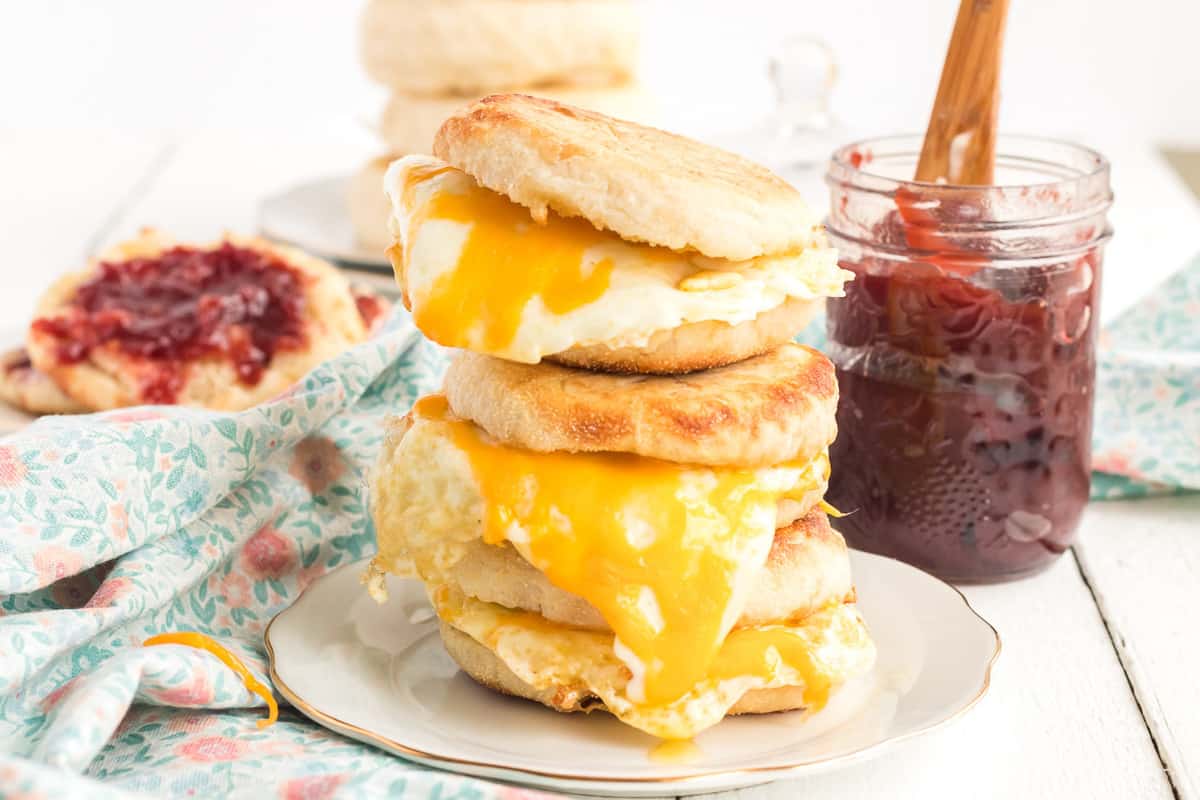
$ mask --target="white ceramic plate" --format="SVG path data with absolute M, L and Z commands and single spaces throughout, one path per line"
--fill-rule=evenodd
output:
M 259 210 L 259 226 L 262 233 L 269 238 L 294 245 L 315 255 L 347 265 L 383 271 L 390 275 L 392 270 L 383 253 L 361 247 L 356 240 L 350 220 L 346 199 L 348 178 L 339 176 L 313 180 L 293 187 L 264 199 Z
M 321 725 L 425 765 L 556 790 L 629 797 L 689 794 L 738 788 L 858 761 L 880 752 L 884 745 L 928 731 L 963 714 L 984 695 L 1000 645 L 998 634 L 954 588 L 912 567 L 887 558 L 852 551 L 858 602 L 879 648 L 878 665 L 870 677 L 838 693 L 824 710 L 806 720 L 789 713 L 729 718 L 696 738 L 700 755 L 689 763 L 662 763 L 649 758 L 656 740 L 601 713 L 564 715 L 483 689 L 461 673 L 443 649 L 421 586 L 412 580 L 389 579 L 390 603 L 378 607 L 358 582 L 366 562 L 343 567 L 318 581 L 267 627 L 266 641 L 273 684 L 292 705 Z

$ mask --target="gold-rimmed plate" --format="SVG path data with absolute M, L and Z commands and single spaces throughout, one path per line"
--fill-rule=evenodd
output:
M 273 684 L 293 706 L 321 725 L 427 766 L 560 791 L 633 797 L 691 794 L 739 788 L 861 761 L 882 751 L 885 746 L 929 731 L 962 715 L 984 696 L 1001 645 L 997 633 L 954 588 L 910 566 L 883 557 L 851 551 L 859 604 L 878 646 L 879 659 L 871 675 L 839 691 L 824 710 L 806 719 L 788 713 L 730 718 L 697 737 L 697 749 L 687 761 L 664 761 L 650 756 L 656 740 L 603 714 L 564 715 L 483 689 L 461 673 L 443 649 L 422 588 L 416 581 L 389 578 L 390 603 L 380 607 L 367 596 L 359 581 L 366 562 L 346 566 L 317 581 L 267 628 L 266 641 Z

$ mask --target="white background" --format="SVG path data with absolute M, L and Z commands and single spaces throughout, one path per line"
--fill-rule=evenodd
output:
M 226 214 L 220 206 L 182 215 L 151 203 L 147 217 L 106 232 L 109 239 L 132 234 L 143 224 L 165 225 L 183 239 L 207 239 L 232 226 L 241 232 L 263 195 L 329 172 L 349 172 L 382 148 L 370 130 L 386 94 L 363 75 L 358 56 L 358 20 L 363 3 L 328 0 L 0 0 L 0 133 L 16 134 L 0 152 L 0 176 L 12 185 L 38 185 L 44 198 L 12 198 L 0 227 L 0 311 L 8 325 L 21 325 L 49 276 L 78 266 L 89 252 L 60 251 L 18 236 L 66 207 L 90 202 L 72 182 L 78 164 L 116 152 L 100 143 L 120 140 L 143 152 L 139 168 L 154 173 L 168 156 L 195 165 L 167 170 L 167 179 L 192 181 L 209 196 L 227 190 Z M 1157 154 L 1160 144 L 1200 147 L 1200 0 L 1012 0 L 1003 81 L 1001 130 L 1065 137 L 1095 147 L 1111 157 L 1117 202 L 1111 215 L 1117 232 L 1106 263 L 1102 317 L 1109 320 L 1186 261 L 1200 246 L 1196 202 Z M 924 129 L 957 7 L 955 0 L 643 0 L 643 80 L 658 98 L 661 125 L 704 137 L 747 130 L 773 106 L 766 68 L 768 56 L 785 36 L 818 36 L 832 46 L 839 76 L 832 107 L 848 138 Z M 824 206 L 824 192 L 815 176 L 801 186 L 811 204 Z M 274 149 L 270 165 L 258 163 L 263 147 Z M 12 258 L 15 249 L 35 259 L 31 262 Z
M 0 118 L 7 127 L 71 126 L 179 130 L 203 128 L 287 127 L 341 129 L 349 120 L 370 118 L 381 96 L 360 72 L 356 44 L 360 3 L 329 0 L 106 0 L 1 0 L 0 13 Z M 742 129 L 746 116 L 761 113 L 770 102 L 764 67 L 766 54 L 784 34 L 818 34 L 833 46 L 841 70 L 836 109 L 852 131 L 870 134 L 922 129 L 928 114 L 958 0 L 645 0 L 645 80 L 663 94 L 677 128 Z M 1012 0 L 1004 72 L 1003 128 L 1013 131 L 1060 135 L 1102 147 L 1118 138 L 1200 145 L 1200 2 L 1189 0 Z

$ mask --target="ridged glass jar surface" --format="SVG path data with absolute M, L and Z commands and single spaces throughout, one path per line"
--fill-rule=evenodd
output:
M 841 394 L 829 500 L 847 514 L 837 525 L 852 546 L 904 560 L 952 581 L 983 582 L 1022 576 L 1046 566 L 1070 545 L 1088 495 L 1096 335 L 1102 251 L 1111 234 L 1106 215 L 1111 202 L 1108 163 L 1092 150 L 1052 140 L 1001 136 L 997 147 L 996 186 L 976 187 L 912 182 L 921 143 L 920 137 L 890 137 L 850 145 L 836 152 L 827 172 L 832 204 L 827 226 L 843 267 L 855 273 L 844 297 L 828 303 L 829 355 L 837 366 Z

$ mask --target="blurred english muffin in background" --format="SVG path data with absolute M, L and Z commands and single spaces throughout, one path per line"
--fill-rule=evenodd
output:
M 391 237 L 386 224 L 390 212 L 390 204 L 387 197 L 381 190 L 383 178 L 389 165 L 400 154 L 387 154 L 368 161 L 351 177 L 347 187 L 347 200 L 350 220 L 357 240 L 365 248 L 382 253 L 391 245 Z
M 408 154 L 432 154 L 434 134 L 445 119 L 492 92 L 516 92 L 543 97 L 623 119 L 655 125 L 658 114 L 655 98 L 636 80 L 641 18 L 633 0 L 445 0 L 431 4 L 422 0 L 370 0 L 363 14 L 361 26 L 362 59 L 369 77 L 391 91 L 376 127 L 385 155 L 366 163 L 350 182 L 347 201 L 355 235 L 364 247 L 382 252 L 390 240 L 387 208 L 381 189 L 385 163 Z
M 370 0 L 362 19 L 362 57 L 368 75 L 376 81 L 397 91 L 433 95 L 461 95 L 484 94 L 504 88 L 552 85 L 617 85 L 631 80 L 636 68 L 639 29 L 636 10 L 630 0 L 420 0 Z
M 798 452 L 824 451 L 836 435 L 837 382 L 832 365 L 815 350 L 789 342 L 767 353 L 720 368 L 683 375 L 611 375 L 548 364 L 523 364 L 463 350 L 450 364 L 442 388 L 454 412 L 472 420 L 492 438 L 507 445 L 540 452 L 618 452 L 694 464 L 770 464 L 788 459 Z
M 421 95 L 397 92 L 391 96 L 379 120 L 378 132 L 387 147 L 393 152 L 401 155 L 413 153 L 431 154 L 434 136 L 444 120 L 480 99 L 483 95 Z M 610 116 L 649 123 L 655 111 L 651 95 L 642 87 L 632 82 L 613 86 L 577 86 L 566 84 L 532 88 L 511 87 L 505 91 L 518 91 L 597 111 Z

